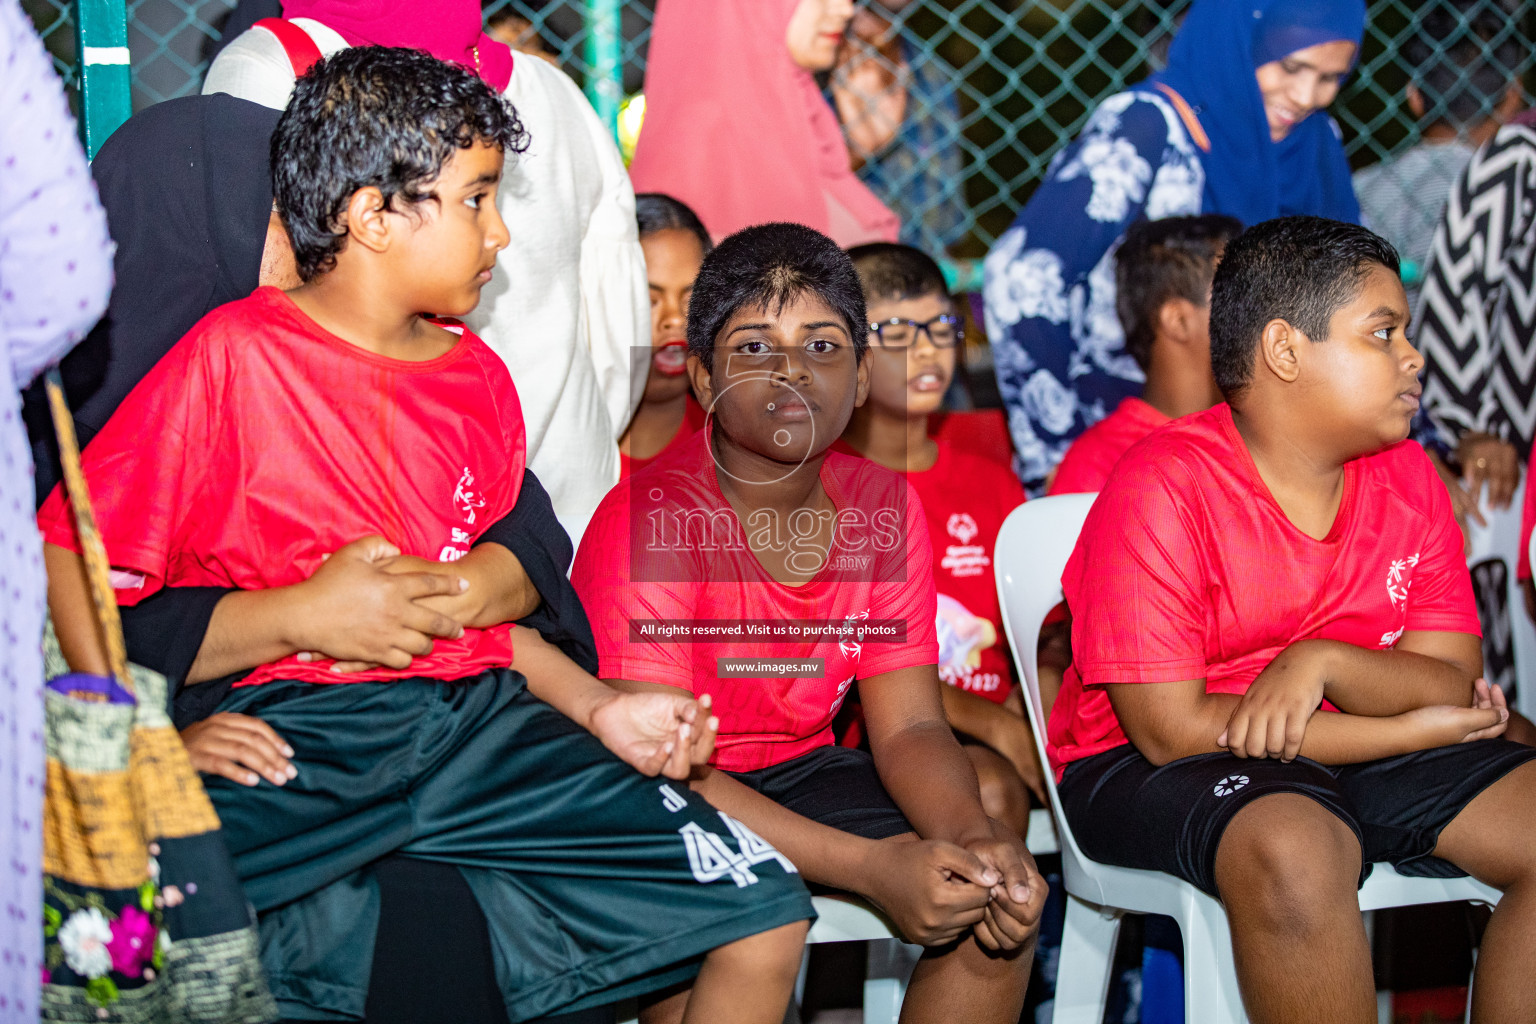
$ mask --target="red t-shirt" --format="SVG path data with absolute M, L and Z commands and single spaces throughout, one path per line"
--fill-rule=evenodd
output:
M 1109 416 L 1090 427 L 1072 443 L 1056 471 L 1049 489 L 1048 494 L 1093 493 L 1101 490 L 1115 464 L 1130 447 L 1170 419 L 1154 407 L 1137 397 L 1127 397 Z
M 725 770 L 746 771 L 779 764 L 833 742 L 832 720 L 855 680 L 938 661 L 931 551 L 919 499 L 899 476 L 860 458 L 831 451 L 822 465 L 820 480 L 837 508 L 837 539 L 826 565 L 804 585 L 791 587 L 773 580 L 748 547 L 742 525 L 720 491 L 706 431 L 699 431 L 678 448 L 616 486 L 601 502 L 581 542 L 572 571 L 573 583 L 592 621 L 600 660 L 599 677 L 673 685 L 697 694 L 711 693 L 721 725 L 714 764 Z M 747 672 L 764 658 L 823 659 L 799 678 L 758 675 L 721 677 L 728 661 L 740 660 Z M 755 537 L 768 530 L 785 546 L 811 531 L 759 513 L 746 523 Z M 786 628 L 795 623 L 822 623 L 846 631 L 861 623 L 867 632 L 798 640 Z M 663 637 L 658 627 L 688 625 L 687 638 Z
M 1000 409 L 981 409 L 965 411 L 940 411 L 929 415 L 928 435 L 936 440 L 950 442 L 958 449 L 1007 468 L 1012 467 L 1013 451 L 1005 413 Z
M 327 555 L 359 537 L 378 533 L 409 555 L 451 561 L 465 555 L 485 528 L 511 512 L 520 486 L 526 456 L 520 406 L 505 364 L 467 329 L 452 350 L 428 362 L 405 362 L 372 354 L 324 331 L 279 290 L 267 287 L 207 314 L 142 380 L 84 452 L 84 468 L 122 604 L 132 605 L 164 586 L 207 586 L 256 590 L 296 584 L 311 576 Z M 459 640 L 442 640 L 405 670 L 379 669 L 341 676 L 328 672 L 329 662 L 302 663 L 292 657 L 257 668 L 243 684 L 282 679 L 332 683 L 415 677 L 462 678 L 511 661 L 510 626 L 467 630 Z M 69 506 L 56 488 L 38 516 L 46 540 L 79 550 Z
M 662 450 L 650 458 L 637 458 L 620 451 L 621 467 L 621 479 L 625 479 L 640 469 L 650 464 L 686 442 L 689 437 L 703 427 L 707 418 L 705 412 L 690 393 L 686 398 L 685 413 L 684 419 L 678 431 Z
M 1410 440 L 1345 464 L 1343 497 L 1332 530 L 1323 541 L 1306 536 L 1291 523 L 1264 485 L 1233 423 L 1225 403 L 1165 427 L 1128 451 L 1094 504 L 1061 580 L 1073 617 L 1073 661 L 1051 714 L 1047 739 L 1055 768 L 1127 743 L 1103 685 L 1205 679 L 1207 692 L 1241 694 L 1282 649 L 1301 639 L 1326 638 L 1376 650 L 1393 647 L 1404 631 L 1480 632 L 1459 529 L 1445 491 L 1423 450 Z
M 992 559 L 998 533 L 1008 514 L 1026 499 L 1023 488 L 1008 466 L 957 448 L 954 442 L 938 437 L 939 455 L 930 470 L 905 474 L 922 502 L 933 544 L 934 573 L 937 590 L 937 628 L 941 680 L 1001 704 L 1013 685 L 1012 665 L 1003 628 Z

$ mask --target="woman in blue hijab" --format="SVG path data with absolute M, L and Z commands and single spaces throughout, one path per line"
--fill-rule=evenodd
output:
M 1359 213 L 1338 128 L 1322 110 L 1332 102 L 1357 58 L 1366 16 L 1364 0 L 1195 0 L 1171 47 L 1168 69 L 1101 103 L 1078 138 L 1055 157 L 1045 179 L 1009 229 L 993 246 L 985 265 L 986 327 L 1017 453 L 1016 468 L 1031 494 L 1040 494 L 1073 439 L 1143 389 L 1143 372 L 1126 351 L 1115 302 L 1114 253 L 1127 227 L 1138 220 L 1205 213 L 1229 214 L 1248 225 L 1284 214 L 1311 214 L 1358 223 Z

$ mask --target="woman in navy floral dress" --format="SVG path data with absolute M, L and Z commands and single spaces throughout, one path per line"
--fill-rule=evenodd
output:
M 1358 53 L 1366 13 L 1362 0 L 1196 0 L 1172 45 L 1168 69 L 1100 104 L 1079 136 L 1055 157 L 1045 179 L 985 261 L 986 327 L 1017 453 L 1015 467 L 1031 494 L 1039 494 L 1072 440 L 1128 397 L 1140 395 L 1144 376 L 1126 352 L 1115 305 L 1114 252 L 1127 227 L 1136 220 L 1221 212 L 1250 225 L 1279 215 L 1307 213 L 1355 222 L 1360 218 L 1338 129 L 1322 109 L 1332 101 Z

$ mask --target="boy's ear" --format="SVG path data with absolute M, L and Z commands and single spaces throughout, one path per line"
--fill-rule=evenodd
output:
M 1196 328 L 1200 320 L 1200 311 L 1193 303 L 1182 297 L 1173 297 L 1164 302 L 1158 311 L 1158 321 L 1156 333 L 1180 344 L 1187 344 L 1196 332 Z
M 1266 324 L 1261 333 L 1258 350 L 1258 364 L 1255 369 L 1265 369 L 1285 383 L 1293 383 L 1299 378 L 1301 370 L 1302 347 L 1310 343 L 1304 334 L 1283 319 L 1275 319 Z
M 856 381 L 855 408 L 862 407 L 865 403 L 870 392 L 870 382 L 871 350 L 866 348 L 862 357 L 858 359 L 856 373 Z
M 345 226 L 348 236 L 358 244 L 374 252 L 383 252 L 388 248 L 393 227 L 380 189 L 374 186 L 368 186 L 355 191 L 348 202 L 345 214 Z
M 712 412 L 714 398 L 713 394 L 710 370 L 705 367 L 701 358 L 693 352 L 687 356 L 686 370 L 693 388 L 695 397 L 707 414 Z
M 1422 92 L 1411 82 L 1406 88 L 1405 93 L 1408 109 L 1415 120 L 1422 119 L 1427 109 Z

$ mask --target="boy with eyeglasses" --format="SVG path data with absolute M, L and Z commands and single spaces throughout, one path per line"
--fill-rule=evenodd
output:
M 957 351 L 965 337 L 938 264 L 918 249 L 900 244 L 874 243 L 849 250 L 868 305 L 870 384 L 868 400 L 856 410 L 841 439 L 849 448 L 876 463 L 903 474 L 921 499 L 932 540 L 934 574 L 938 596 L 939 667 L 946 718 L 959 735 L 977 774 L 987 813 L 1022 834 L 1027 827 L 1029 791 L 1042 792 L 1042 772 L 1015 685 L 993 578 L 992 553 L 1003 519 L 1026 498 L 1008 464 L 984 457 L 980 446 L 967 447 L 964 428 L 934 436 L 931 427 L 955 372 Z

